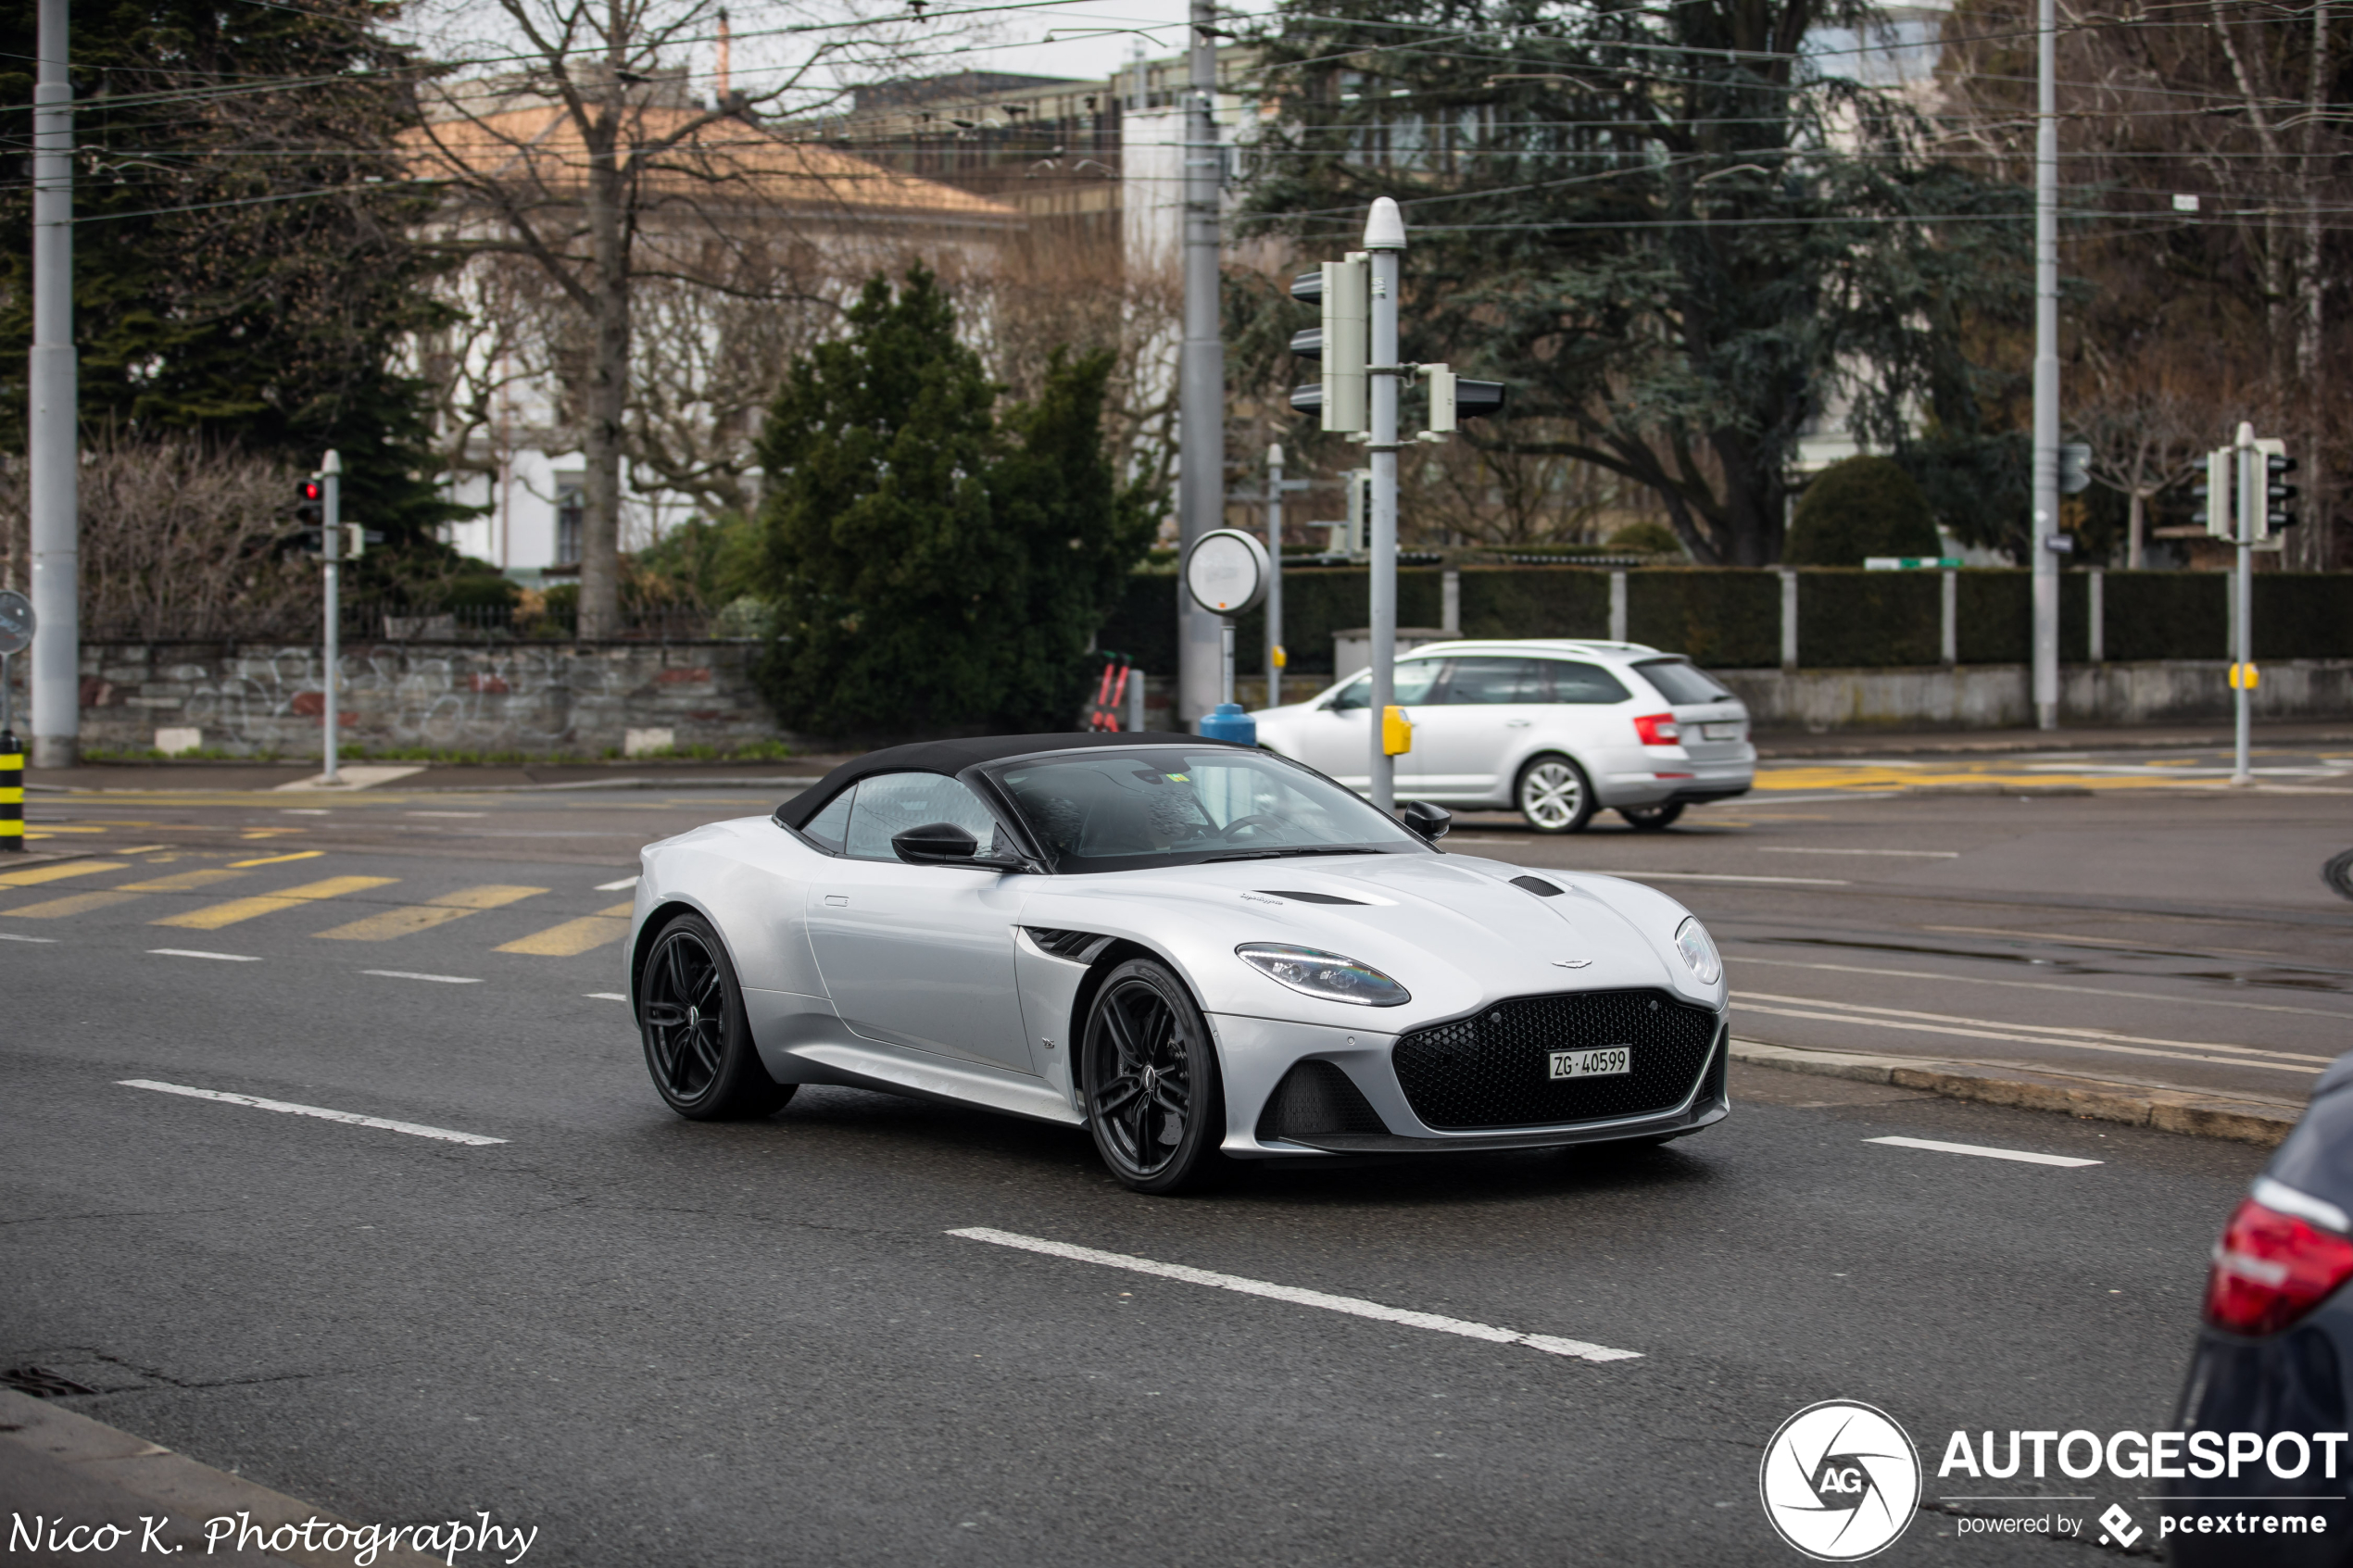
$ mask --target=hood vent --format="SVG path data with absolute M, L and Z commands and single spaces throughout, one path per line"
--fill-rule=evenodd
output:
M 1539 897 L 1550 897 L 1561 896 L 1564 890 L 1552 883 L 1531 875 L 1523 875 L 1510 879 L 1511 884 Z
M 1367 907 L 1365 901 L 1326 893 L 1298 890 L 1278 890 L 1262 889 L 1257 891 L 1265 896 L 1320 905 L 1335 905 L 1357 907 Z

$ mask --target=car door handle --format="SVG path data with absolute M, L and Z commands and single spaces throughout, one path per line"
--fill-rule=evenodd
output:
M 1529 727 L 1531 721 L 1524 719 L 1505 721 L 1504 727 L 1516 728 Z
M 846 907 L 850 903 L 848 895 L 829 894 L 824 896 L 824 905 L 835 907 Z

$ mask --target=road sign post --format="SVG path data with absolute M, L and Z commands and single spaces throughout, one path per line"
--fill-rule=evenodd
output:
M 2237 498 L 2235 578 L 2233 586 L 2235 607 L 2235 635 L 2231 679 L 2234 698 L 2234 757 L 2232 786 L 2251 787 L 2251 705 L 2256 678 L 2252 655 L 2251 593 L 2252 549 L 2264 524 L 2266 468 L 2250 423 L 2239 424 L 2235 444 Z
M 22 852 L 26 847 L 23 835 L 23 788 L 24 749 L 14 732 L 13 659 L 31 646 L 38 620 L 31 603 L 21 593 L 0 591 L 0 853 Z
M 1184 576 L 1189 596 L 1202 610 L 1219 617 L 1222 661 L 1220 703 L 1201 721 L 1199 733 L 1206 737 L 1255 745 L 1255 724 L 1235 700 L 1235 618 L 1263 601 L 1272 574 L 1266 551 L 1252 535 L 1239 530 L 1223 529 L 1204 533 L 1185 558 Z
M 340 784 L 338 770 L 339 631 L 339 569 L 343 533 L 340 518 L 340 461 L 338 453 L 330 449 L 321 464 L 322 546 L 324 583 L 323 641 L 323 766 L 321 783 L 331 785 Z

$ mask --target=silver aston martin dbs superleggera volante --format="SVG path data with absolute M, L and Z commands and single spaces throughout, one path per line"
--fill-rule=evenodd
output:
M 695 1120 L 766 1115 L 805 1084 L 846 1085 L 952 1101 L 1088 1129 L 1111 1171 L 1136 1190 L 1165 1193 L 1199 1184 L 1225 1160 L 1539 1147 L 1682 1136 L 1726 1116 L 1727 996 L 1721 962 L 1705 928 L 1670 897 L 1623 879 L 1528 870 L 1437 848 L 1448 813 L 1416 803 L 1391 817 L 1316 771 L 1253 748 L 1177 734 L 1024 734 L 878 750 L 846 765 L 770 816 L 715 822 L 645 848 L 628 951 L 630 995 L 656 1088 L 673 1110 Z

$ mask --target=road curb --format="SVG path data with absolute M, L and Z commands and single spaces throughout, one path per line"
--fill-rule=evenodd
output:
M 265 1534 L 310 1521 L 349 1526 L 352 1522 L 30 1395 L 0 1387 L 0 1506 L 28 1517 L 37 1513 L 74 1525 L 116 1525 L 127 1528 L 129 1551 L 91 1554 L 102 1562 L 142 1560 L 143 1516 L 170 1518 L 157 1526 L 157 1539 L 209 1562 L 254 1565 L 298 1564 L 303 1568 L 356 1568 L 357 1552 L 295 1549 L 282 1553 L 207 1549 L 204 1520 L 243 1514 Z M 421 1568 L 442 1560 L 402 1549 L 369 1553 L 370 1562 L 397 1568 Z
M 1981 1103 L 2050 1111 L 2182 1134 L 2275 1147 L 2300 1119 L 2303 1108 L 2297 1102 L 2232 1098 L 2155 1085 L 2082 1078 L 1978 1063 L 1815 1050 L 1736 1039 L 1730 1046 L 1732 1060 L 1755 1066 L 1887 1085 Z

